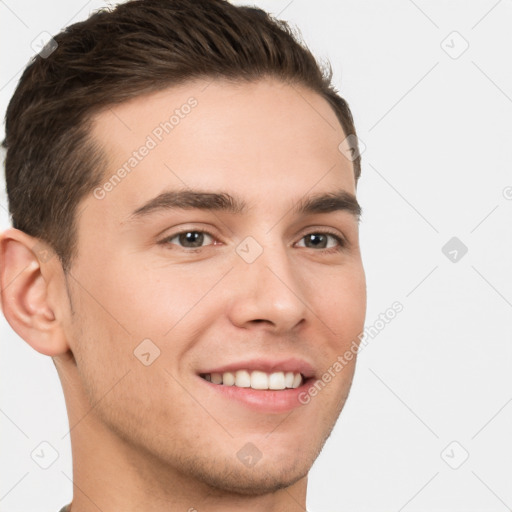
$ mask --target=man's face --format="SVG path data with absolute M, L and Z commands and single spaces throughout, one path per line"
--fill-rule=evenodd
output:
M 102 186 L 80 203 L 78 255 L 67 279 L 74 312 L 66 328 L 70 347 L 76 359 L 78 380 L 90 399 L 88 424 L 103 424 L 125 440 L 134 452 L 146 454 L 159 463 L 160 471 L 178 472 L 217 488 L 244 493 L 262 493 L 286 486 L 305 476 L 331 431 L 348 395 L 356 361 L 352 359 L 313 397 L 303 406 L 307 391 L 349 349 L 363 329 L 366 305 L 365 279 L 358 242 L 358 220 L 351 210 L 299 212 L 298 207 L 314 196 L 343 193 L 356 194 L 352 163 L 337 148 L 345 136 L 333 111 L 324 99 L 308 90 L 268 79 L 238 86 L 218 81 L 190 83 L 115 106 L 98 115 L 92 131 L 110 159 Z M 297 371 L 310 378 L 298 388 L 265 391 L 208 382 L 203 375 L 227 367 L 235 370 Z M 148 201 L 165 192 L 196 191 L 230 195 L 246 205 L 242 214 L 225 209 L 175 208 L 147 208 L 134 215 Z M 280 387 L 281 375 L 270 377 Z M 171 127 L 163 124 L 176 114 Z

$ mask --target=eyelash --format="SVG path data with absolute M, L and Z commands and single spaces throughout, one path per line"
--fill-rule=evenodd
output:
M 318 250 L 318 252 L 323 252 L 327 254 L 337 253 L 345 249 L 346 243 L 344 239 L 334 232 L 327 230 L 316 230 L 302 236 L 300 240 L 312 234 L 318 234 L 329 235 L 337 241 L 339 245 L 331 248 Z M 171 244 L 169 241 L 182 234 L 187 233 L 202 233 L 212 237 L 215 241 L 215 236 L 209 232 L 204 230 L 184 229 L 162 239 L 159 243 L 164 246 L 177 245 L 175 244 Z M 201 251 L 208 246 L 195 248 L 180 248 L 189 253 L 196 253 Z

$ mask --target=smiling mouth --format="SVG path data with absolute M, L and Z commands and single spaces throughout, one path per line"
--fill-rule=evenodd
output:
M 255 370 L 250 372 L 242 369 L 234 372 L 212 373 L 203 373 L 198 375 L 203 379 L 214 384 L 225 386 L 230 386 L 242 388 L 251 388 L 257 390 L 277 390 L 294 389 L 300 387 L 307 379 L 301 373 L 295 372 L 286 372 L 280 371 L 271 373 Z

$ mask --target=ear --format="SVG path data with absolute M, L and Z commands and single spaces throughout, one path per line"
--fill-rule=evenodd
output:
M 0 234 L 0 283 L 2 310 L 8 322 L 18 335 L 37 351 L 45 355 L 54 356 L 67 352 L 69 348 L 63 327 L 63 317 L 66 313 L 63 300 L 68 297 L 63 289 L 63 272 L 59 260 L 52 249 L 42 241 L 14 228 L 10 228 Z

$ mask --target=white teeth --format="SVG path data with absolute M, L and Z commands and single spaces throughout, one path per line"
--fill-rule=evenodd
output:
M 238 370 L 235 374 L 235 385 L 238 387 L 250 387 L 251 385 L 251 378 L 249 372 L 245 370 Z
M 281 389 L 285 389 L 285 377 L 283 372 L 278 372 L 270 374 L 268 381 L 269 381 L 269 389 L 273 389 L 276 390 Z
M 251 388 L 256 389 L 268 389 L 269 387 L 269 379 L 266 373 L 259 371 L 253 371 L 251 374 Z
M 302 382 L 302 378 L 301 374 L 295 374 L 292 386 L 294 388 L 296 388 L 300 386 Z
M 229 372 L 205 374 L 203 376 L 204 379 L 213 383 L 222 385 L 249 388 L 260 390 L 280 390 L 299 387 L 303 381 L 301 373 L 287 372 L 278 372 L 268 373 L 256 370 L 251 372 L 244 370 L 239 370 L 235 372 Z
M 229 372 L 225 372 L 224 374 L 223 372 L 222 383 L 224 385 L 231 386 L 235 384 L 235 377 L 233 373 Z

